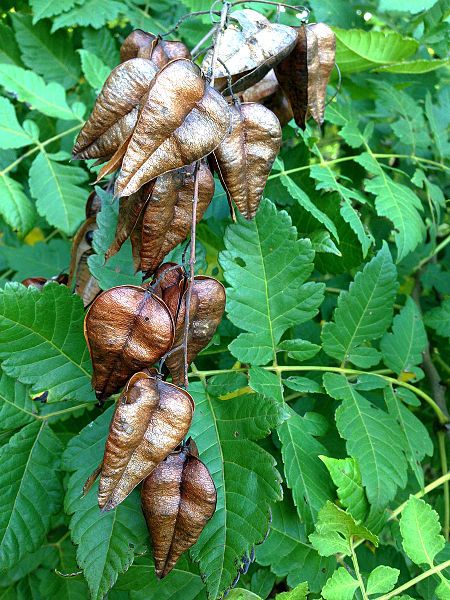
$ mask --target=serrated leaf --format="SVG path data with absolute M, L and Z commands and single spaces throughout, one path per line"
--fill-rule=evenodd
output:
M 22 59 L 27 67 L 45 78 L 46 81 L 55 81 L 67 89 L 75 85 L 78 81 L 80 73 L 80 66 L 78 58 L 74 52 L 73 43 L 66 32 L 50 33 L 50 28 L 47 22 L 36 23 L 31 16 L 14 12 L 11 16 L 18 43 L 21 51 Z
M 358 587 L 358 581 L 343 567 L 339 567 L 333 574 L 331 578 L 327 581 L 322 591 L 322 595 L 325 600 L 352 600 L 354 597 L 354 593 Z
M 59 559 L 59 563 L 56 570 L 46 570 L 40 574 L 40 592 L 43 597 L 54 598 L 58 597 L 65 600 L 86 600 L 90 594 L 85 580 L 82 575 L 66 576 L 78 572 L 79 568 L 76 562 L 76 549 L 69 539 L 65 539 L 59 545 L 58 549 Z
M 33 23 L 37 23 L 40 19 L 51 17 L 62 13 L 72 8 L 76 2 L 76 0 L 29 0 L 33 11 Z
M 94 90 L 99 91 L 102 87 L 107 78 L 110 73 L 110 68 L 105 65 L 102 60 L 92 53 L 86 50 L 80 49 L 79 51 L 83 73 L 88 83 Z
M 404 62 L 395 63 L 374 69 L 379 72 L 384 72 L 406 74 L 418 74 L 427 73 L 448 65 L 449 65 L 449 61 L 446 59 L 436 59 L 432 60 L 420 59 L 419 60 L 403 61 Z
M 249 590 L 241 588 L 234 588 L 227 595 L 228 600 L 262 600 L 262 598 Z
M 438 103 L 434 104 L 430 93 L 427 93 L 425 100 L 425 114 L 431 130 L 437 153 L 440 158 L 450 156 L 450 141 L 448 140 L 447 131 L 449 121 L 448 112 L 445 107 Z
M 400 570 L 384 565 L 379 565 L 369 575 L 367 582 L 366 591 L 368 595 L 375 594 L 382 594 L 391 591 L 394 587 L 400 574 Z
M 362 483 L 360 470 L 358 464 L 353 458 L 337 459 L 325 456 L 319 456 L 327 468 L 333 481 L 337 488 L 337 494 L 340 502 L 350 513 L 356 521 L 364 521 L 369 511 L 369 507 L 364 489 Z
M 81 497 L 83 486 L 87 478 L 102 460 L 105 442 L 114 407 L 111 407 L 83 429 L 68 445 L 63 458 L 63 467 L 71 473 L 65 500 L 65 511 L 71 515 L 70 529 L 73 542 L 77 545 L 77 562 L 82 569 L 93 600 L 102 600 L 116 580 L 119 573 L 126 571 L 133 561 L 135 550 L 145 544 L 148 536 L 140 505 L 139 493 L 134 492 L 113 511 L 102 513 L 97 504 L 97 484 L 85 496 Z
M 288 352 L 288 356 L 300 362 L 307 360 L 315 356 L 320 350 L 320 346 L 311 342 L 307 340 L 300 339 L 284 340 L 278 346 L 279 350 Z
M 254 366 L 249 369 L 249 384 L 252 389 L 266 397 L 274 399 L 279 402 L 283 402 L 283 387 L 280 379 L 277 375 L 259 367 Z
M 444 300 L 441 305 L 426 312 L 424 316 L 424 320 L 427 326 L 435 330 L 437 334 L 443 337 L 450 337 L 450 297 L 449 299 Z
M 83 402 L 95 400 L 91 387 L 90 376 L 90 360 L 83 334 L 84 308 L 80 297 L 71 294 L 68 288 L 55 284 L 48 284 L 40 291 L 33 287 L 27 288 L 17 283 L 7 283 L 4 289 L 0 291 L 0 358 L 5 359 L 1 367 L 7 374 L 33 386 L 32 390 L 36 395 L 48 391 L 50 400 L 78 400 Z
M 320 393 L 322 390 L 321 386 L 319 382 L 312 379 L 306 377 L 296 376 L 285 378 L 282 383 L 290 389 L 303 393 Z
M 329 395 L 335 399 L 343 401 L 336 411 L 336 422 L 339 433 L 345 439 L 348 454 L 356 459 L 360 467 L 362 478 L 369 502 L 376 511 L 382 510 L 395 496 L 398 487 L 405 487 L 407 480 L 407 467 L 401 431 L 395 420 L 389 415 L 371 403 L 359 393 L 347 380 L 343 375 L 328 373 L 324 374 L 324 384 Z
M 416 366 L 421 363 L 423 358 L 422 354 L 426 347 L 427 343 L 427 338 L 421 315 L 413 299 L 408 297 L 404 306 L 398 315 L 393 319 L 392 333 L 385 333 L 380 343 L 380 347 L 385 365 L 399 375 L 403 373 L 412 373 L 418 378 L 423 377 L 423 371 Z
M 7 175 L 3 174 L 0 177 L 0 211 L 6 223 L 12 228 L 18 232 L 21 237 L 30 231 L 34 225 L 36 218 L 36 211 L 34 205 L 25 194 L 22 185 Z
M 58 162 L 67 158 L 65 154 L 61 153 L 53 155 L 41 151 L 31 165 L 29 182 L 31 193 L 35 197 L 37 209 L 40 215 L 45 217 L 49 223 L 69 235 L 73 234 L 85 216 L 86 192 L 80 185 L 86 181 L 88 177 L 87 173 L 82 168 Z
M 114 0 L 76 0 L 76 6 L 67 12 L 56 17 L 53 21 L 52 32 L 62 28 L 78 25 L 84 27 L 91 26 L 97 30 L 107 22 L 116 18 L 120 12 L 124 12 L 122 4 Z
M 82 34 L 83 40 L 83 48 L 92 54 L 102 57 L 102 61 L 111 68 L 114 68 L 120 61 L 119 51 L 118 51 L 114 37 L 112 35 L 110 30 L 106 28 L 102 28 L 98 30 L 88 28 L 83 30 Z
M 383 247 L 371 261 L 366 264 L 362 272 L 357 273 L 347 292 L 341 292 L 334 315 L 334 322 L 326 323 L 323 328 L 322 333 L 323 349 L 329 355 L 343 362 L 349 361 L 360 367 L 366 368 L 379 363 L 380 355 L 376 349 L 365 344 L 381 337 L 391 322 L 394 302 L 398 285 L 396 271 L 387 244 L 383 242 Z
M 235 325 L 249 333 L 242 333 L 230 344 L 229 349 L 239 360 L 256 365 L 263 365 L 274 358 L 277 345 L 283 333 L 291 326 L 300 324 L 314 317 L 323 298 L 323 285 L 311 282 L 305 283 L 313 268 L 314 255 L 309 240 L 297 240 L 297 234 L 286 211 L 278 212 L 270 200 L 263 200 L 254 221 L 247 221 L 238 214 L 237 223 L 228 226 L 225 235 L 226 250 L 220 253 L 220 261 L 225 277 L 231 288 L 227 288 L 227 310 L 229 318 Z
M 403 540 L 403 548 L 410 559 L 419 566 L 425 564 L 433 567 L 435 557 L 445 546 L 445 538 L 440 534 L 441 528 L 438 514 L 424 501 L 413 496 L 410 496 L 402 513 L 400 521 L 400 530 Z
M 314 436 L 304 418 L 292 411 L 291 417 L 278 428 L 278 434 L 280 439 L 286 480 L 289 487 L 293 493 L 293 499 L 300 517 L 305 524 L 307 531 L 311 531 L 317 519 L 318 512 L 327 500 L 333 497 L 333 491 L 328 473 L 318 456 L 326 451 L 324 447 Z
M 15 148 L 20 148 L 29 145 L 33 143 L 33 139 L 25 129 L 19 124 L 13 104 L 6 98 L 0 97 L 0 148 L 4 149 Z
M 66 120 L 79 120 L 77 116 L 72 110 L 67 103 L 64 89 L 60 84 L 53 82 L 46 84 L 42 77 L 33 72 L 14 65 L 0 64 L 0 85 L 4 86 L 7 91 L 16 95 L 19 101 L 29 103 L 31 107 L 48 116 Z
M 0 449 L 0 459 L 2 466 L 0 477 L 0 483 L 2 490 L 0 512 L 0 569 L 10 568 L 28 553 L 37 550 L 41 545 L 50 526 L 51 517 L 59 510 L 62 489 L 59 468 L 62 445 L 50 428 L 45 422 L 34 422 L 24 427 L 11 438 L 9 442 Z
M 10 64 L 18 66 L 23 66 L 20 56 L 20 51 L 18 46 L 12 29 L 3 22 L 0 22 L 0 38 L 2 42 L 0 49 L 0 63 Z
M 49 278 L 59 275 L 61 272 L 68 271 L 70 264 L 70 242 L 60 239 L 53 239 L 46 243 L 42 242 L 38 242 L 32 246 L 24 245 L 17 247 L 4 247 L 2 250 L 9 268 L 15 271 L 14 278 L 20 281 L 27 278 L 35 276 Z
M 18 381 L 11 378 L 3 372 L 0 374 L 0 430 L 16 429 L 34 421 L 36 413 L 30 395 L 28 387 Z
M 210 596 L 217 597 L 230 587 L 237 574 L 242 557 L 249 554 L 253 545 L 263 540 L 269 525 L 268 519 L 269 507 L 281 498 L 280 475 L 276 470 L 274 458 L 252 440 L 266 435 L 268 427 L 274 427 L 279 415 L 268 418 L 271 409 L 268 401 L 259 396 L 259 408 L 255 401 L 252 407 L 238 398 L 227 401 L 216 400 L 209 396 L 199 382 L 190 386 L 189 390 L 197 403 L 191 433 L 199 448 L 201 458 L 208 468 L 214 480 L 217 491 L 217 506 L 215 514 L 206 526 L 199 539 L 191 551 L 194 560 L 198 562 Z
M 311 241 L 313 250 L 317 253 L 322 253 L 333 254 L 340 257 L 342 256 L 342 254 L 332 239 L 329 232 L 324 230 L 317 230 L 310 233 L 309 237 Z
M 307 596 L 309 592 L 308 586 L 309 585 L 305 582 L 298 584 L 294 589 L 287 592 L 283 592 L 276 595 L 275 600 L 307 600 Z

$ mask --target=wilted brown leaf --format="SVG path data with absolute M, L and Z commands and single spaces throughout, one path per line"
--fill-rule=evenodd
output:
M 144 32 L 144 30 L 136 29 L 125 39 L 121 47 L 120 52 L 121 62 L 137 57 L 151 59 L 160 69 L 170 61 L 179 58 L 190 58 L 190 53 L 187 47 L 181 41 L 167 41 L 160 38 L 151 33 Z
M 230 119 L 228 105 L 225 99 L 207 84 L 198 67 L 187 59 L 178 59 L 167 64 L 157 75 L 148 93 L 122 163 L 121 171 L 116 182 L 115 193 L 119 196 L 129 196 L 147 182 L 171 170 L 191 164 L 212 152 L 222 140 L 228 131 Z
M 149 475 L 162 460 L 179 445 L 187 433 L 191 424 L 194 408 L 193 400 L 187 392 L 154 376 L 139 372 L 132 376 L 117 403 L 109 431 L 100 475 L 98 497 L 99 507 L 106 511 L 114 508 L 121 503 L 142 480 Z
M 143 288 L 129 285 L 112 288 L 102 293 L 94 300 L 85 317 L 85 334 L 92 360 L 94 372 L 93 377 L 93 387 L 99 399 L 104 399 L 119 390 L 133 373 L 151 365 L 165 354 L 172 345 L 174 334 L 174 326 L 172 317 L 165 303 L 159 298 Z
M 101 290 L 96 279 L 91 274 L 87 262 L 88 257 L 94 253 L 92 246 L 93 234 L 97 228 L 95 216 L 88 219 L 80 228 L 73 239 L 72 246 L 70 268 L 68 282 L 68 286 L 77 294 L 82 298 L 85 307 L 89 305 L 100 292 Z
M 156 575 L 160 578 L 165 577 L 172 569 L 181 555 L 197 541 L 203 529 L 215 511 L 217 496 L 213 480 L 206 467 L 199 459 L 195 445 L 191 441 L 188 446 L 183 446 L 180 450 L 169 455 L 144 481 L 141 492 L 142 508 L 151 536 Z
M 292 28 L 284 25 L 272 23 L 260 13 L 249 9 L 233 11 L 229 25 L 221 37 L 218 52 L 219 61 L 214 67 L 216 87 L 223 91 L 227 86 L 227 76 L 229 71 L 232 78 L 233 92 L 240 92 L 253 85 L 262 78 L 279 62 L 290 53 L 296 42 L 297 32 Z M 213 58 L 213 49 L 205 55 L 202 67 L 206 72 L 211 66 Z
M 253 218 L 259 205 L 268 176 L 281 144 L 281 127 L 277 118 L 268 108 L 256 103 L 242 103 L 230 108 L 232 116 L 232 129 L 230 133 L 214 152 L 220 178 L 230 198 L 234 200 L 240 211 L 247 219 Z

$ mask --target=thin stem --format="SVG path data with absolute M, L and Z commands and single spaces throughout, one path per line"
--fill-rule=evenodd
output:
M 418 492 L 413 495 L 417 498 L 421 498 L 435 489 L 444 484 L 449 482 L 450 478 L 450 473 L 447 472 L 445 475 L 443 475 L 428 485 Z M 403 511 L 406 506 L 408 501 L 405 501 L 394 510 L 390 515 L 389 520 L 395 519 Z
M 364 600 L 368 600 L 368 598 L 362 577 L 360 572 L 359 565 L 355 551 L 355 547 L 353 541 L 353 536 L 350 541 L 351 556 L 356 576 L 363 599 Z
M 415 271 L 419 270 L 426 264 L 431 260 L 440 252 L 450 243 L 450 235 L 448 235 L 445 239 L 436 246 L 431 254 L 420 261 L 416 268 L 414 269 Z
M 447 542 L 449 539 L 450 513 L 450 496 L 449 483 L 448 480 L 443 483 L 444 499 L 444 517 L 443 534 Z M 443 431 L 438 431 L 437 435 L 442 474 L 444 476 L 448 474 L 448 465 L 446 451 L 446 433 Z
M 422 573 L 413 579 L 393 590 L 387 594 L 379 597 L 378 600 L 389 600 L 394 597 L 397 596 L 408 589 L 416 585 L 416 584 L 433 575 L 440 574 L 444 570 L 450 566 L 450 560 L 448 560 L 443 563 L 439 565 L 435 566 L 428 570 Z
M 88 407 L 92 407 L 94 406 L 92 402 L 90 403 L 85 403 L 81 404 L 54 412 L 41 415 L 33 415 L 36 419 L 41 420 L 46 420 L 54 416 L 56 416 L 68 413 L 73 412 L 82 408 Z
M 215 72 L 215 66 L 217 61 L 220 44 L 222 36 L 226 28 L 227 24 L 227 19 L 229 10 L 231 6 L 230 2 L 224 2 L 220 15 L 220 22 L 217 28 L 215 33 L 213 53 L 210 66 L 208 67 L 207 77 L 212 88 L 214 86 Z
M 207 40 L 214 34 L 216 30 L 216 26 L 213 26 L 205 35 L 196 45 L 191 51 L 191 55 L 193 59 L 196 55 L 196 54 Z

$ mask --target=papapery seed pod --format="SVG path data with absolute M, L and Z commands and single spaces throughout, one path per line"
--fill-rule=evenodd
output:
M 23 279 L 21 283 L 26 287 L 34 287 L 40 290 L 44 287 L 44 285 L 50 281 L 48 278 L 42 277 L 30 277 L 30 278 Z
M 130 285 L 125 285 L 112 288 L 102 293 L 94 300 L 85 317 L 84 330 L 93 365 L 93 387 L 97 396 L 101 400 L 118 391 L 133 373 L 151 365 L 162 357 L 172 346 L 174 335 L 174 326 L 172 317 L 165 303 L 159 298 L 144 288 Z
M 205 526 L 214 513 L 216 505 L 217 495 L 213 480 L 206 467 L 200 460 L 194 443 L 190 441 L 188 445 L 169 455 L 144 481 L 141 492 L 141 499 L 143 511 L 152 540 L 153 553 L 155 564 L 155 571 L 158 578 L 163 578 L 171 571 L 180 556 L 196 542 Z
M 119 399 L 111 422 L 100 472 L 98 495 L 98 502 L 101 509 L 105 511 L 113 509 L 121 503 L 141 481 L 147 477 L 164 458 L 178 446 L 186 435 L 190 427 L 194 410 L 194 403 L 191 397 L 186 391 L 147 373 L 139 372 L 132 376 Z M 93 482 L 94 478 L 89 478 L 85 491 Z
M 264 99 L 263 104 L 265 106 L 275 114 L 278 119 L 280 123 L 281 127 L 283 127 L 293 118 L 293 114 L 291 106 L 287 98 L 281 88 L 279 88 L 276 93 Z
M 100 211 L 102 207 L 101 199 L 94 190 L 89 196 L 85 206 L 86 219 L 96 216 Z
M 82 298 L 84 306 L 87 307 L 101 291 L 98 282 L 90 272 L 87 261 L 89 257 L 94 253 L 92 246 L 93 234 L 97 230 L 96 217 L 91 217 L 83 224 L 75 235 L 72 243 L 71 260 L 68 282 L 68 286 L 78 295 Z
M 160 69 L 170 61 L 179 58 L 190 58 L 190 53 L 187 47 L 181 41 L 167 41 L 151 33 L 145 32 L 137 28 L 125 39 L 121 47 L 120 52 L 121 62 L 137 57 L 151 59 Z
M 277 92 L 280 87 L 275 75 L 273 68 L 262 79 L 252 86 L 244 91 L 240 95 L 243 102 L 256 102 L 261 103 L 268 97 Z

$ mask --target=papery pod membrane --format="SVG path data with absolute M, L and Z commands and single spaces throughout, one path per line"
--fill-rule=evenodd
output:
M 98 398 L 103 400 L 120 389 L 132 374 L 151 365 L 162 357 L 171 348 L 174 336 L 174 326 L 172 317 L 165 303 L 146 289 L 130 285 L 125 285 L 112 288 L 102 293 L 94 300 L 85 317 L 84 330 L 93 365 L 93 387 Z
M 207 84 L 198 67 L 189 60 L 179 59 L 167 64 L 156 76 L 143 105 L 135 128 L 124 157 L 115 189 L 116 196 L 130 196 L 147 182 L 167 172 L 190 164 L 204 157 L 214 150 L 225 136 L 229 128 L 230 116 L 227 102 L 222 96 Z
M 198 457 L 197 449 L 192 442 L 188 446 L 184 446 L 180 450 L 169 455 L 144 481 L 141 492 L 142 508 L 152 540 L 152 546 L 157 578 L 163 578 L 171 571 L 180 556 L 197 541 L 206 524 L 215 512 L 217 495 L 213 480 L 206 467 Z
M 179 58 L 190 58 L 190 53 L 187 47 L 181 41 L 166 41 L 155 35 L 136 28 L 125 40 L 121 46 L 120 53 L 121 62 L 137 57 L 151 59 L 160 69 L 170 61 Z
M 263 102 L 265 99 L 278 91 L 280 87 L 273 68 L 259 81 L 244 91 L 240 96 L 243 102 Z
M 281 127 L 284 127 L 293 117 L 293 112 L 289 101 L 280 87 L 277 92 L 268 97 L 263 100 L 263 105 L 273 112 L 279 120 Z
M 88 266 L 87 259 L 94 253 L 92 246 L 93 234 L 97 230 L 96 217 L 90 217 L 79 229 L 74 238 L 72 243 L 71 260 L 68 281 L 68 286 L 78 295 L 82 298 L 84 306 L 87 307 L 101 291 L 98 282 L 91 274 Z
M 225 90 L 227 86 L 227 76 L 229 71 L 231 76 L 233 89 L 235 93 L 245 90 L 261 79 L 279 62 L 290 53 L 296 42 L 297 32 L 293 28 L 280 24 L 272 23 L 260 13 L 249 9 L 235 10 L 230 17 L 229 23 L 220 40 L 218 56 L 221 62 L 217 61 L 214 68 L 216 89 Z M 205 56 L 202 67 L 206 73 L 212 66 L 213 52 L 212 48 Z
M 220 177 L 230 199 L 235 202 L 240 212 L 248 219 L 252 219 L 255 215 L 261 199 L 268 176 L 281 145 L 281 127 L 277 118 L 268 108 L 256 103 L 242 103 L 230 107 L 232 118 L 232 130 L 219 146 L 214 153 Z
M 86 205 L 85 209 L 86 219 L 96 216 L 100 211 L 102 207 L 101 199 L 94 190 L 89 196 Z
M 46 283 L 51 280 L 44 277 L 30 277 L 30 278 L 23 279 L 21 283 L 26 287 L 34 287 L 40 290 L 43 288 Z
M 175 323 L 177 319 L 183 295 L 186 289 L 187 282 L 187 278 L 183 267 L 175 263 L 168 262 L 161 265 L 154 274 L 154 279 L 152 284 L 152 288 L 155 294 L 162 298 L 169 310 L 173 318 Z
M 107 79 L 96 101 L 93 111 L 78 135 L 73 150 L 73 158 L 102 158 L 111 156 L 130 135 L 136 123 L 139 103 L 148 90 L 151 83 L 158 70 L 157 66 L 149 60 L 140 58 L 135 58 L 119 65 L 113 70 Z
M 194 410 L 194 402 L 187 392 L 154 376 L 139 372 L 131 377 L 118 401 L 111 423 L 105 447 L 103 462 L 101 467 L 98 494 L 99 507 L 105 511 L 113 509 L 121 503 L 142 480 L 146 478 L 161 461 L 180 444 L 190 427 Z

